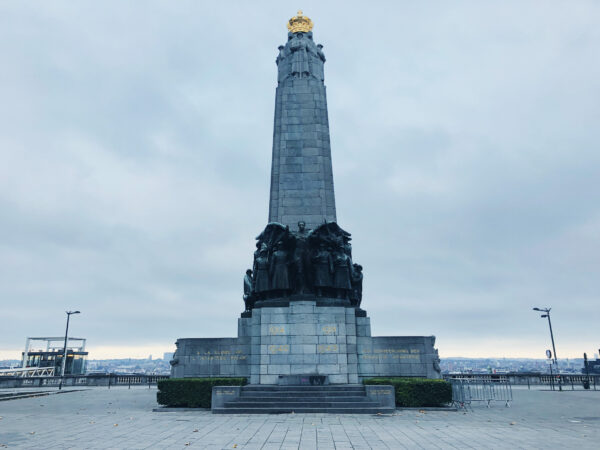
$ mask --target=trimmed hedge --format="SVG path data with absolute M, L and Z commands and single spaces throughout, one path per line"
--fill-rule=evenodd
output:
M 444 406 L 452 402 L 452 388 L 451 383 L 440 379 L 410 378 L 372 378 L 363 380 L 363 384 L 368 385 L 394 385 L 396 406 L 413 407 L 435 407 Z
M 247 384 L 247 378 L 175 378 L 157 381 L 158 388 L 157 399 L 159 404 L 171 407 L 210 408 L 211 404 L 212 386 L 241 386 Z

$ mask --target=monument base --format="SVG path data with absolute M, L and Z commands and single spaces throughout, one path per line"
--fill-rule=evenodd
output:
M 178 338 L 171 373 L 172 378 L 193 377 L 246 377 L 251 384 L 276 385 L 281 383 L 282 376 L 326 377 L 328 384 L 357 384 L 364 378 L 379 377 L 412 377 L 441 378 L 434 336 L 422 337 L 371 337 L 370 317 L 353 306 L 320 306 L 324 298 L 290 302 L 286 306 L 254 308 L 250 317 L 238 318 L 238 338 Z

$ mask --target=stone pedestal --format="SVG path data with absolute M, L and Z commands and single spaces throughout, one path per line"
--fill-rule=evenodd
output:
M 439 378 L 441 374 L 436 369 L 437 353 L 434 349 L 435 337 L 371 337 L 370 318 L 361 316 L 367 314 L 350 306 L 321 306 L 323 299 L 303 301 L 292 301 L 286 306 L 254 308 L 251 317 L 238 318 L 238 338 L 204 339 L 178 339 L 172 370 L 172 377 L 247 377 L 251 384 L 281 385 L 290 384 L 298 375 L 303 377 L 297 384 L 310 384 L 312 380 L 321 384 L 358 384 L 362 378 L 377 377 L 416 377 Z
M 296 375 L 324 375 L 330 384 L 358 383 L 356 347 L 357 326 L 354 307 L 317 306 L 317 301 L 296 301 L 285 307 L 266 307 L 254 309 L 251 318 L 240 318 L 238 328 L 240 337 L 250 337 L 252 354 L 260 355 L 259 365 L 250 366 L 250 384 L 280 384 L 279 376 Z

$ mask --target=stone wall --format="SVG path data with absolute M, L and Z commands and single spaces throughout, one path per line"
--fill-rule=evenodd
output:
M 183 338 L 177 340 L 177 349 L 174 357 L 171 376 L 175 378 L 202 377 L 250 377 L 249 368 L 253 360 L 250 351 L 250 342 L 248 338 L 241 337 L 239 338 Z
M 172 377 L 224 377 L 243 376 L 248 377 L 251 384 L 288 384 L 285 378 L 292 379 L 294 375 L 324 375 L 331 384 L 357 383 L 364 377 L 413 376 L 433 378 L 441 377 L 433 365 L 438 356 L 434 348 L 435 337 L 371 337 L 370 319 L 366 317 L 356 317 L 356 308 L 347 306 L 318 306 L 316 301 L 294 301 L 283 307 L 265 307 L 252 309 L 252 316 L 238 319 L 238 338 L 202 339 L 179 339 L 172 370 Z
M 440 374 L 435 368 L 434 363 L 437 359 L 437 353 L 434 349 L 435 337 L 410 336 L 370 337 L 357 337 L 358 368 L 359 378 L 378 377 L 392 377 L 396 376 L 413 377 L 440 378 Z

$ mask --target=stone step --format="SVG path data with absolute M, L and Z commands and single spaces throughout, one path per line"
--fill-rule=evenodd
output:
M 252 385 L 248 386 L 243 386 L 241 391 L 259 391 L 263 392 L 278 391 L 320 391 L 359 391 L 364 392 L 366 388 L 362 385 L 331 385 L 317 386 L 291 385 L 287 386 L 271 385 Z
M 348 402 L 365 400 L 366 396 L 359 396 L 355 395 L 347 396 L 330 396 L 300 395 L 286 394 L 284 395 L 271 396 L 251 395 L 242 395 L 240 398 L 241 401 L 266 401 L 270 402 L 285 401 L 285 402 L 292 401 L 296 402 L 303 401 L 309 402 L 324 401 Z
M 334 407 L 339 408 L 354 408 L 377 407 L 379 406 L 378 402 L 368 401 L 364 398 L 363 401 L 347 402 L 325 402 L 321 401 L 309 402 L 302 401 L 298 402 L 283 401 L 279 402 L 263 401 L 234 401 L 225 403 L 225 407 L 241 408 L 246 407 L 254 408 L 257 407 L 275 407 L 289 409 L 293 410 L 301 408 L 330 408 Z
M 320 407 L 316 408 L 308 407 L 302 407 L 290 408 L 274 406 L 275 407 L 235 407 L 215 408 L 211 411 L 215 414 L 268 414 L 311 413 L 323 413 L 346 414 L 389 414 L 394 413 L 395 408 L 373 407 L 349 407 Z
M 215 407 L 212 411 L 217 414 L 250 414 L 255 413 L 264 414 L 287 413 L 311 413 L 366 414 L 389 413 L 394 411 L 394 407 L 382 407 L 379 401 L 373 401 L 366 396 L 366 388 L 362 385 L 291 386 L 261 385 L 243 386 L 240 391 L 240 396 Z
M 250 396 L 275 397 L 282 396 L 300 396 L 298 397 L 307 396 L 324 397 L 329 396 L 333 397 L 358 396 L 362 396 L 366 395 L 365 391 L 325 391 L 321 392 L 315 391 L 280 391 L 274 392 L 270 391 L 266 392 L 256 391 L 245 391 L 241 390 L 241 397 Z

